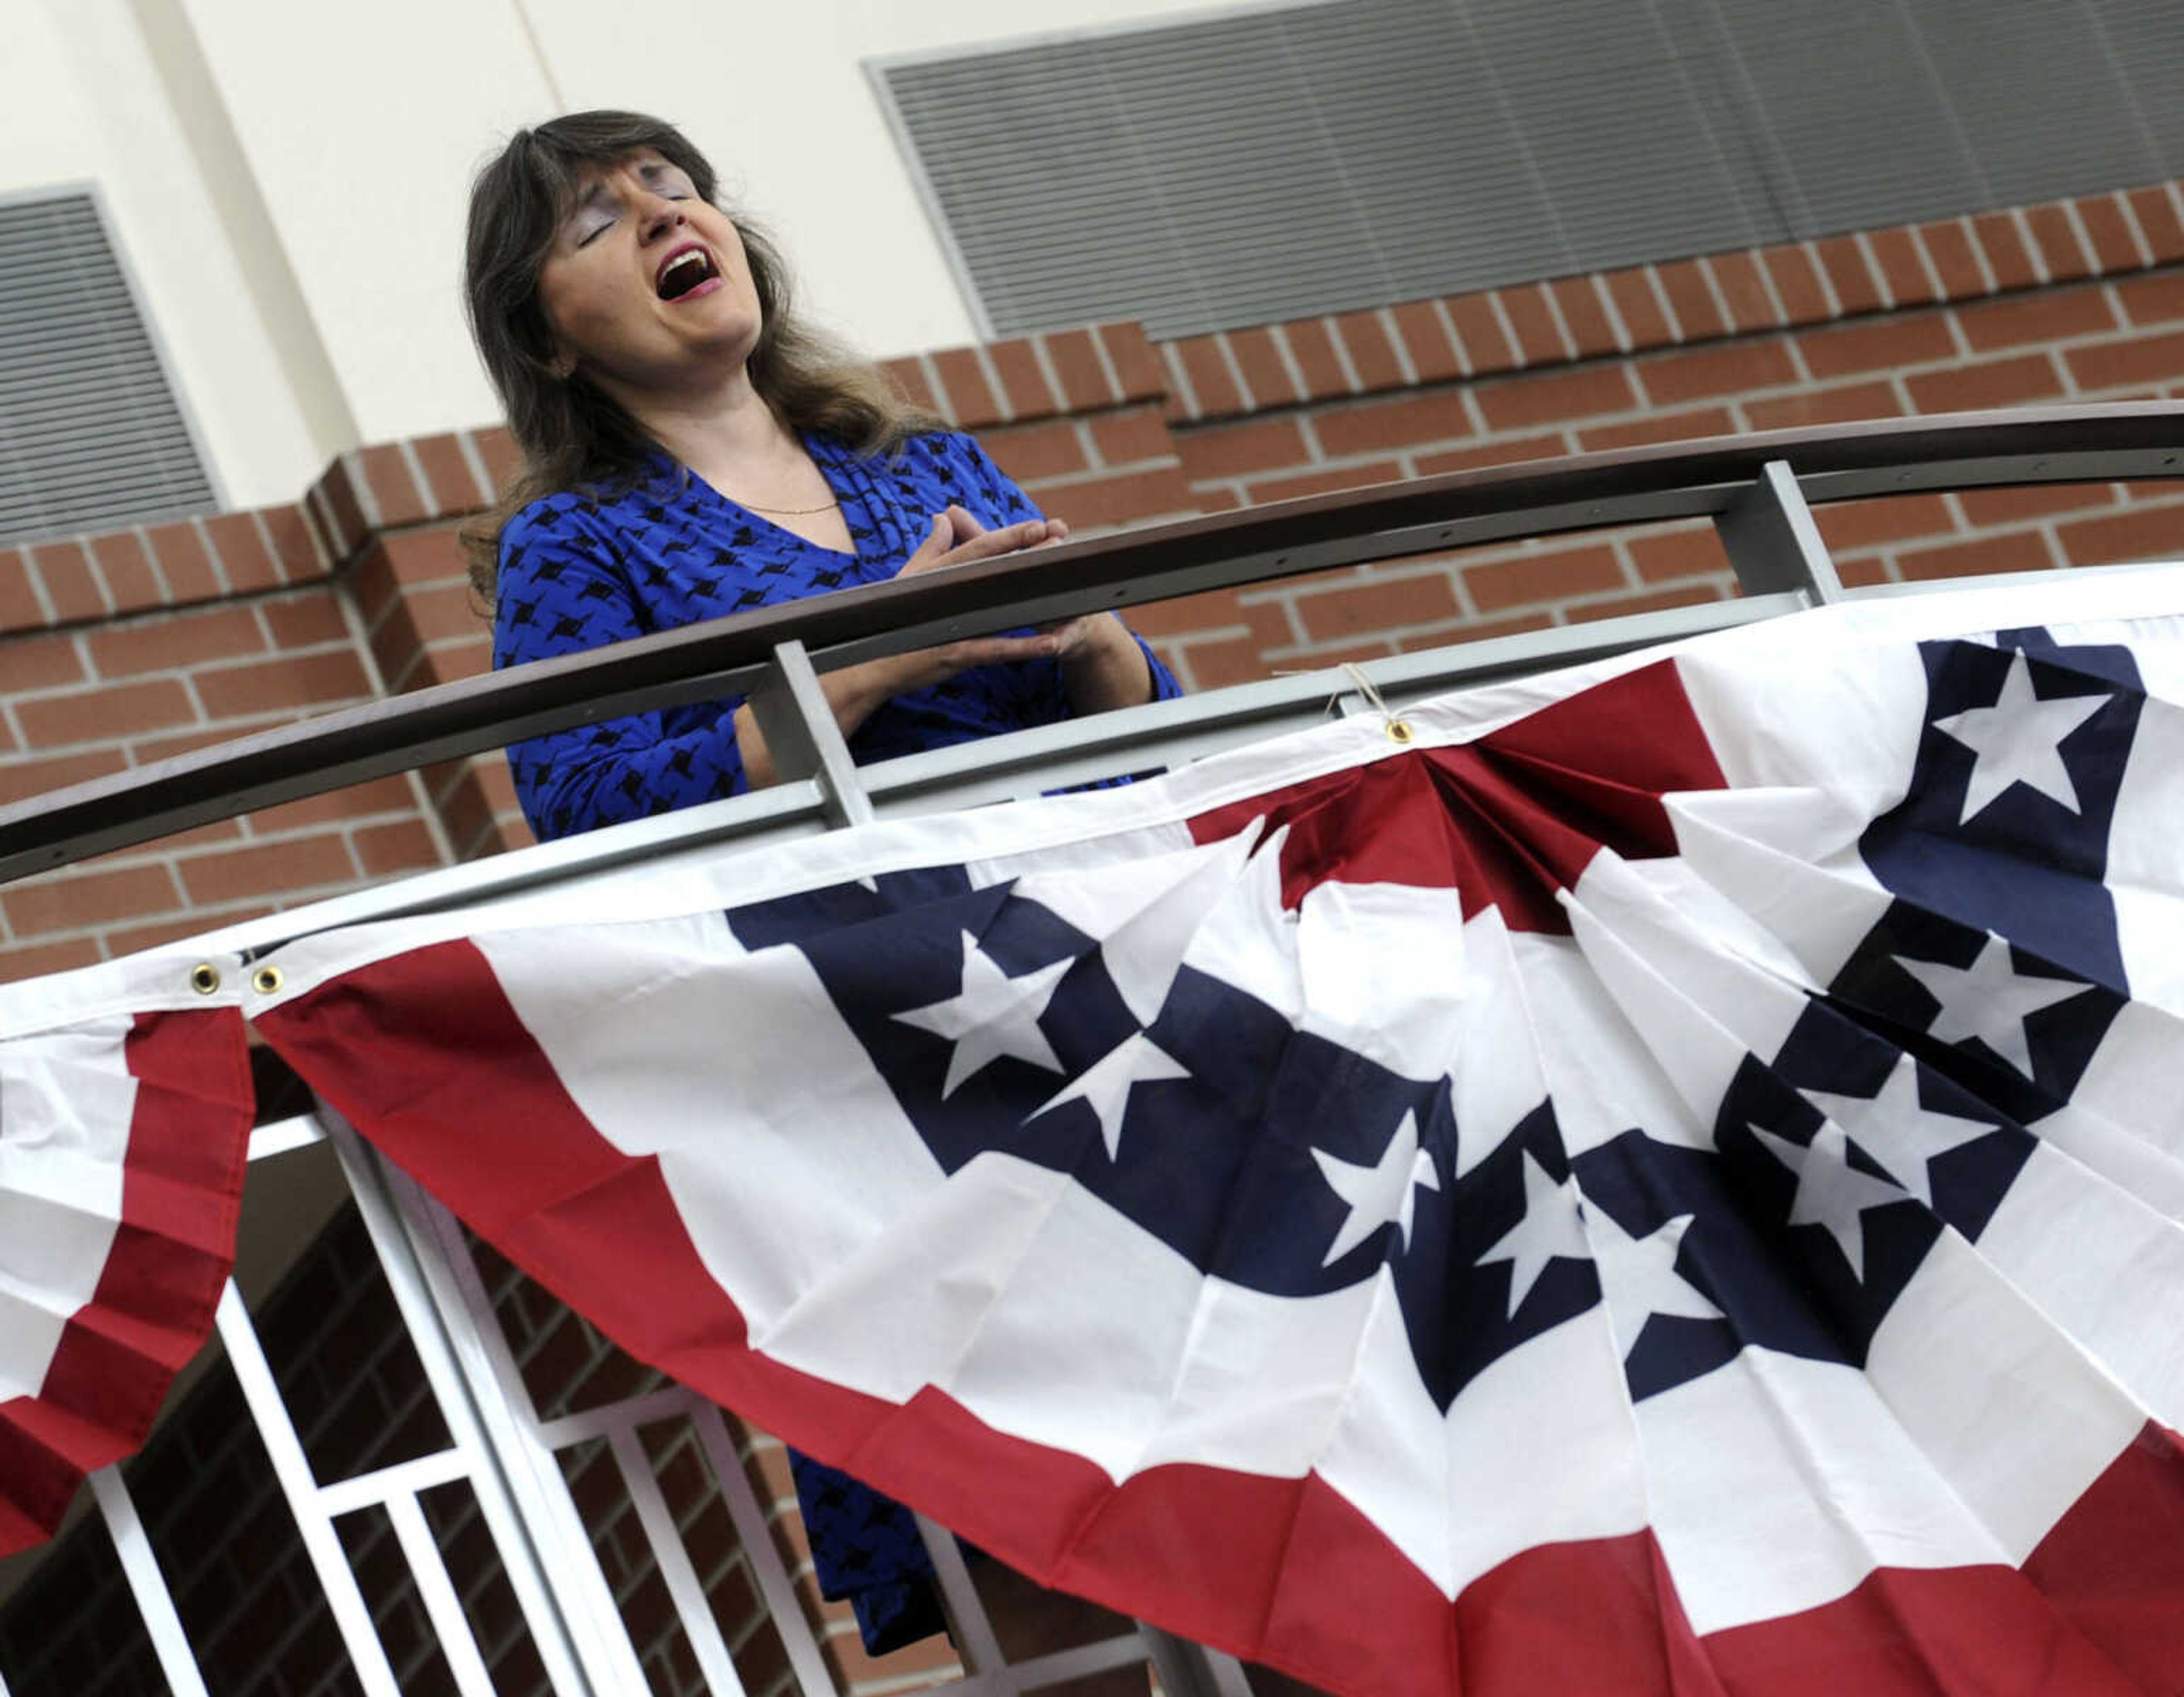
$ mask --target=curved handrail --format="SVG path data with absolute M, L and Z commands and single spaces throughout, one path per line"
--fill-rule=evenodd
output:
M 2184 403 L 2156 402 L 1936 415 L 1711 438 L 1519 463 L 1333 493 L 1129 531 L 770 607 L 344 709 L 0 806 L 0 882 L 232 815 L 587 722 L 749 691 L 783 643 L 800 641 L 822 670 L 968 635 L 1357 563 L 1531 535 L 1725 511 L 1772 462 L 1788 462 L 1806 493 L 1819 501 L 1980 485 L 2184 476 Z

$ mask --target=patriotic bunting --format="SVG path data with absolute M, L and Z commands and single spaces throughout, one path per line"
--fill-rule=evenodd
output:
M 325 936 L 279 951 L 288 987 L 256 1013 L 260 1028 L 344 1114 L 487 1236 L 638 1354 L 938 1517 L 1031 1573 L 1335 1689 L 1358 1693 L 2174 1691 L 2183 1663 L 2184 1154 L 2180 796 L 2184 573 L 2085 581 L 2066 623 L 2052 587 L 1838 609 L 1409 711 L 1399 733 L 1355 719 L 1127 790 L 844 833 L 796 848 L 626 875 L 504 908 Z
M 53 1533 L 85 1474 L 132 1454 L 144 1440 L 173 1377 L 205 1340 L 231 1262 L 254 1103 L 240 1012 L 190 989 L 188 961 L 145 958 L 82 974 L 0 988 L 0 1556 L 37 1544 Z
M 1124 789 L 878 826 L 746 854 L 687 854 L 476 909 L 320 933 L 275 950 L 280 986 L 243 1009 L 331 1104 L 495 1244 L 639 1356 L 933 1516 L 1028 1573 L 1342 1693 L 1516 1697 L 1538 1694 L 2176 1693 L 2184 1661 L 2184 568 L 1843 606 L 1279 739 Z

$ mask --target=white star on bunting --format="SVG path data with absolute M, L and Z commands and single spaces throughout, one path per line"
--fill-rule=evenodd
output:
M 1926 1109 L 1919 1099 L 1916 1062 L 1908 1055 L 1900 1057 L 1875 1097 L 1860 1098 L 1808 1089 L 1800 1093 L 1833 1122 L 1855 1133 L 1860 1146 L 1873 1153 L 1894 1174 L 1902 1175 L 1903 1187 L 1930 1208 L 1934 1202 L 1927 1166 L 1937 1156 L 1989 1135 L 1997 1129 L 1996 1122 Z
M 1310 1152 L 1329 1185 L 1348 1206 L 1350 1210 L 1323 1260 L 1323 1266 L 1331 1266 L 1384 1224 L 1397 1222 L 1406 1250 L 1408 1247 L 1418 1186 L 1438 1192 L 1440 1182 L 1429 1151 L 1421 1147 L 1415 1111 L 1407 1110 L 1379 1160 L 1373 1166 L 1352 1163 L 1314 1147 Z
M 1142 1032 L 1134 1032 L 1027 1117 L 1027 1123 L 1072 1100 L 1084 1099 L 1095 1110 L 1111 1160 L 1118 1155 L 1123 1122 L 1132 1087 L 1139 1082 L 1190 1077 L 1190 1070 L 1176 1061 Z
M 1945 1043 L 1978 1038 L 2029 1080 L 2033 1073 L 2025 1020 L 2028 1015 L 2086 993 L 2090 985 L 2019 974 L 2012 965 L 2008 943 L 1991 934 L 1969 969 L 1897 956 L 1892 958 L 1942 1004 L 1929 1034 Z
M 1758 1127 L 1747 1126 L 1752 1133 L 1798 1180 L 1787 1223 L 1792 1227 L 1819 1223 L 1834 1237 L 1859 1283 L 1864 1282 L 1863 1217 L 1867 1210 L 1906 1200 L 1904 1189 L 1848 1165 L 1849 1140 L 1844 1129 L 1831 1120 L 1823 1123 L 1809 1145 L 1801 1145 Z
M 960 994 L 893 1017 L 955 1043 L 942 1093 L 944 1099 L 988 1063 L 1006 1054 L 1057 1072 L 1063 1068 L 1038 1023 L 1059 981 L 1074 962 L 1068 957 L 1011 979 L 967 931 L 961 933 L 963 956 Z
M 1723 1318 L 1720 1310 L 1674 1268 L 1681 1242 L 1695 1216 L 1688 1213 L 1672 1217 L 1643 1238 L 1634 1238 L 1602 1207 L 1588 1205 L 1584 1216 L 1615 1337 L 1627 1360 L 1647 1321 L 1655 1315 L 1707 1319 Z
M 1573 1186 L 1556 1183 L 1528 1149 L 1522 1155 L 1525 1211 L 1518 1221 L 1474 1262 L 1479 1268 L 1502 1260 L 1512 1264 L 1507 1316 L 1513 1319 L 1552 1258 L 1590 1259 L 1591 1252 Z
M 2059 752 L 2059 743 L 2111 699 L 2105 694 L 2042 700 L 2035 695 L 2026 655 L 2020 650 L 2014 654 L 1999 697 L 1993 706 L 1969 709 L 1931 721 L 1935 727 L 1972 750 L 1975 759 L 1959 824 L 1968 821 L 2015 782 L 2023 782 L 2076 813 L 2082 812 L 2076 792 Z

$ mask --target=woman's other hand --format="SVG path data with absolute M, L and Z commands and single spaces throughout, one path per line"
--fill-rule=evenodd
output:
M 1147 702 L 1155 693 L 1150 670 L 1135 638 L 1114 614 L 1097 612 L 1040 626 L 1037 636 L 1050 640 L 1052 647 L 1038 651 L 1060 658 L 1065 689 L 1074 713 L 1087 714 Z M 937 519 L 933 535 L 905 566 L 904 574 L 1067 540 L 1067 526 L 1059 520 L 1034 520 L 989 531 L 962 508 L 952 506 Z M 944 522 L 951 544 L 922 565 L 918 562 L 941 541 Z M 1003 654 L 967 663 L 974 665 L 1033 656 L 1019 654 Z M 998 638 L 996 642 L 1024 642 L 1025 638 Z
M 1078 619 L 1026 635 L 1006 635 L 967 638 L 822 674 L 821 684 L 844 737 L 853 733 L 879 705 L 894 697 L 937 684 L 973 667 L 1061 658 L 1067 671 L 1070 654 L 1084 641 L 1079 627 L 1090 621 Z M 927 537 L 896 575 L 904 578 L 1066 541 L 1068 527 L 1059 520 L 1037 520 L 989 530 L 961 506 L 952 505 L 935 517 Z M 751 710 L 746 704 L 734 714 L 735 732 L 749 783 L 755 788 L 775 782 L 775 770 Z
M 932 531 L 898 575 L 903 577 L 1067 541 L 1069 532 L 1066 521 L 1044 518 L 989 530 L 961 506 L 953 505 L 934 517 Z M 1088 620 L 1078 618 L 1040 626 L 1032 637 L 1000 637 L 947 645 L 949 650 L 976 648 L 980 657 L 966 659 L 957 669 L 1026 659 L 1067 656 L 1082 643 Z
M 844 677 L 870 670 L 883 690 L 877 701 L 944 681 L 962 670 L 981 666 L 1059 656 L 1066 651 L 1064 638 L 1051 628 L 1028 635 L 1006 635 L 964 639 L 830 675 Z M 934 517 L 927 537 L 896 575 L 902 578 L 999 557 L 1067 540 L 1067 526 L 1058 520 L 1036 520 L 989 530 L 962 507 L 953 505 Z

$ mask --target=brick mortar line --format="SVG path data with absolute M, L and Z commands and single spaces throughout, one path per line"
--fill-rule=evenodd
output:
M 1727 337 L 1733 338 L 1745 333 L 1737 329 L 1736 318 L 1713 263 L 1715 258 L 1726 255 L 1700 255 L 1694 264 L 1708 298 L 1719 317 Z M 1573 341 L 1569 351 L 1574 356 L 1576 350 Z
M 1022 486 L 1028 492 L 1042 495 L 1096 483 L 1156 475 L 1173 469 L 1182 476 L 1182 461 L 1179 454 L 1118 466 L 1095 465 L 1079 471 L 1064 473 L 1028 481 Z
M 1485 300 L 1489 311 L 1514 361 L 1514 370 L 1525 372 L 1535 369 L 1535 364 L 1528 354 L 1503 303 L 1502 288 L 1496 287 L 1485 292 Z
M 1091 420 L 1082 415 L 1067 418 L 1067 422 L 1089 470 L 1113 472 L 1128 469 L 1112 465 L 1107 462 L 1091 430 Z M 1044 487 L 1046 480 L 1034 480 L 1022 485 L 1028 493 L 1036 487 Z
M 1206 415 L 1197 402 L 1195 387 L 1181 353 L 1179 342 L 1171 341 L 1155 344 L 1156 353 L 1169 381 L 1169 398 L 1186 418 L 1195 420 Z M 1118 380 L 1114 385 L 1118 393 L 1122 387 Z
M 165 569 L 148 537 L 147 526 L 138 523 L 117 534 L 126 534 L 135 540 L 159 587 L 162 604 L 174 605 L 178 598 Z M 216 577 L 224 582 L 226 579 L 224 567 L 217 550 L 210 547 L 210 539 L 201 521 L 192 520 L 194 528 L 201 542 L 204 544 Z
M 415 493 L 422 508 L 429 513 L 443 510 L 441 502 L 416 449 L 416 442 L 426 438 L 404 437 L 396 442 L 400 457 L 413 483 Z
M 2102 263 L 2096 242 L 2081 210 L 2080 199 L 2092 197 L 2070 198 L 2059 203 L 2064 220 L 2079 249 L 2079 256 L 2086 266 L 2086 277 L 2096 280 L 2112 275 Z
M 274 568 L 280 588 L 298 587 L 300 580 L 291 575 L 290 566 L 282 558 L 263 509 L 249 509 L 253 529 L 269 562 Z M 214 572 L 222 587 L 224 599 L 237 593 L 222 554 L 216 549 L 209 550 Z M 311 528 L 307 516 L 299 504 L 296 509 L 320 573 L 327 570 L 319 540 Z
M 294 648 L 282 648 L 270 642 L 267 648 L 254 654 L 219 658 L 144 672 L 103 676 L 87 664 L 86 676 L 70 683 L 14 693 L 7 700 L 34 703 L 74 698 L 169 679 L 180 682 L 209 674 L 217 674 L 291 659 L 305 659 L 352 651 L 347 641 L 329 641 Z M 202 726 L 172 726 L 143 732 L 144 736 L 163 735 L 172 730 L 214 729 L 228 715 L 209 716 Z M 293 710 L 305 712 L 326 710 L 364 698 L 342 697 L 331 703 L 306 703 Z M 285 709 L 266 709 L 276 714 Z
M 1390 345 L 1405 387 L 1430 387 L 1421 377 L 1392 306 L 1381 306 L 1373 314 Z
M 1970 214 L 1960 214 L 1953 221 L 1967 246 L 1981 280 L 1985 295 L 1992 296 L 2004 292 L 1983 244 L 1979 238 Z
M 1445 298 L 1435 297 L 1429 303 L 1458 364 L 1459 381 L 1468 381 L 1476 376 L 1476 369 L 1462 338 L 1458 333 L 1454 320 Z M 1612 314 L 1613 309 L 1611 302 L 1609 309 Z
M 1217 332 L 1212 337 L 1215 351 L 1220 359 L 1231 382 L 1248 410 L 1252 403 L 1253 392 L 1245 377 L 1240 360 L 1227 333 Z
M 1952 295 L 1925 238 L 1923 225 L 1905 225 L 1909 242 L 1915 258 L 1937 304 L 1953 303 Z
M 1020 414 L 1000 375 L 992 353 L 993 343 L 980 342 L 969 345 L 979 371 L 999 406 L 1003 423 L 1026 422 L 1037 415 Z
M 2056 281 L 2052 275 L 2045 252 L 2031 226 L 2029 213 L 2033 209 L 2013 207 L 2004 210 L 2004 216 L 2014 230 L 2030 262 L 2038 287 L 2049 286 Z
M 184 601 L 136 606 L 109 615 L 0 630 L 0 654 L 4 654 L 7 644 L 15 641 L 52 636 L 79 637 L 100 631 L 132 628 L 157 619 L 192 615 L 210 609 L 259 607 L 276 598 L 309 593 L 329 580 L 307 579 L 300 581 L 285 581 L 260 587 L 244 590 L 229 589 L 210 596 Z
M 1039 334 L 1023 338 L 1051 398 L 1054 409 L 1051 416 L 1076 417 L 1067 401 L 1067 392 L 1053 360 L 1045 335 Z
M 480 498 L 476 511 L 488 511 L 497 502 L 498 495 L 482 453 L 475 442 L 476 431 L 469 428 L 458 428 L 446 433 L 453 437 Z
M 1111 406 L 1119 407 L 1128 404 L 1131 398 L 1114 358 L 1108 348 L 1101 325 L 1082 326 L 1108 387 Z
M 1635 342 L 1631 352 L 1635 353 L 1653 348 L 1687 345 L 1691 339 L 1685 333 L 1680 320 L 1660 275 L 1660 262 L 1646 262 L 1635 269 L 1651 296 L 1666 332 L 1664 340 L 1647 343 L 1642 349 Z
M 87 573 L 105 608 L 104 618 L 111 618 L 117 613 L 119 603 L 112 585 L 91 545 L 91 537 L 76 538 L 75 545 L 83 559 Z
M 1366 393 L 1368 388 L 1357 368 L 1346 335 L 1334 314 L 1324 314 L 1315 320 L 1328 340 L 1338 366 L 1351 394 Z
M 1872 243 L 1872 232 L 1862 231 L 1852 233 L 1852 245 L 1875 289 L 1880 303 L 1879 312 L 1887 314 L 1906 309 L 1896 298 L 1894 287 Z

